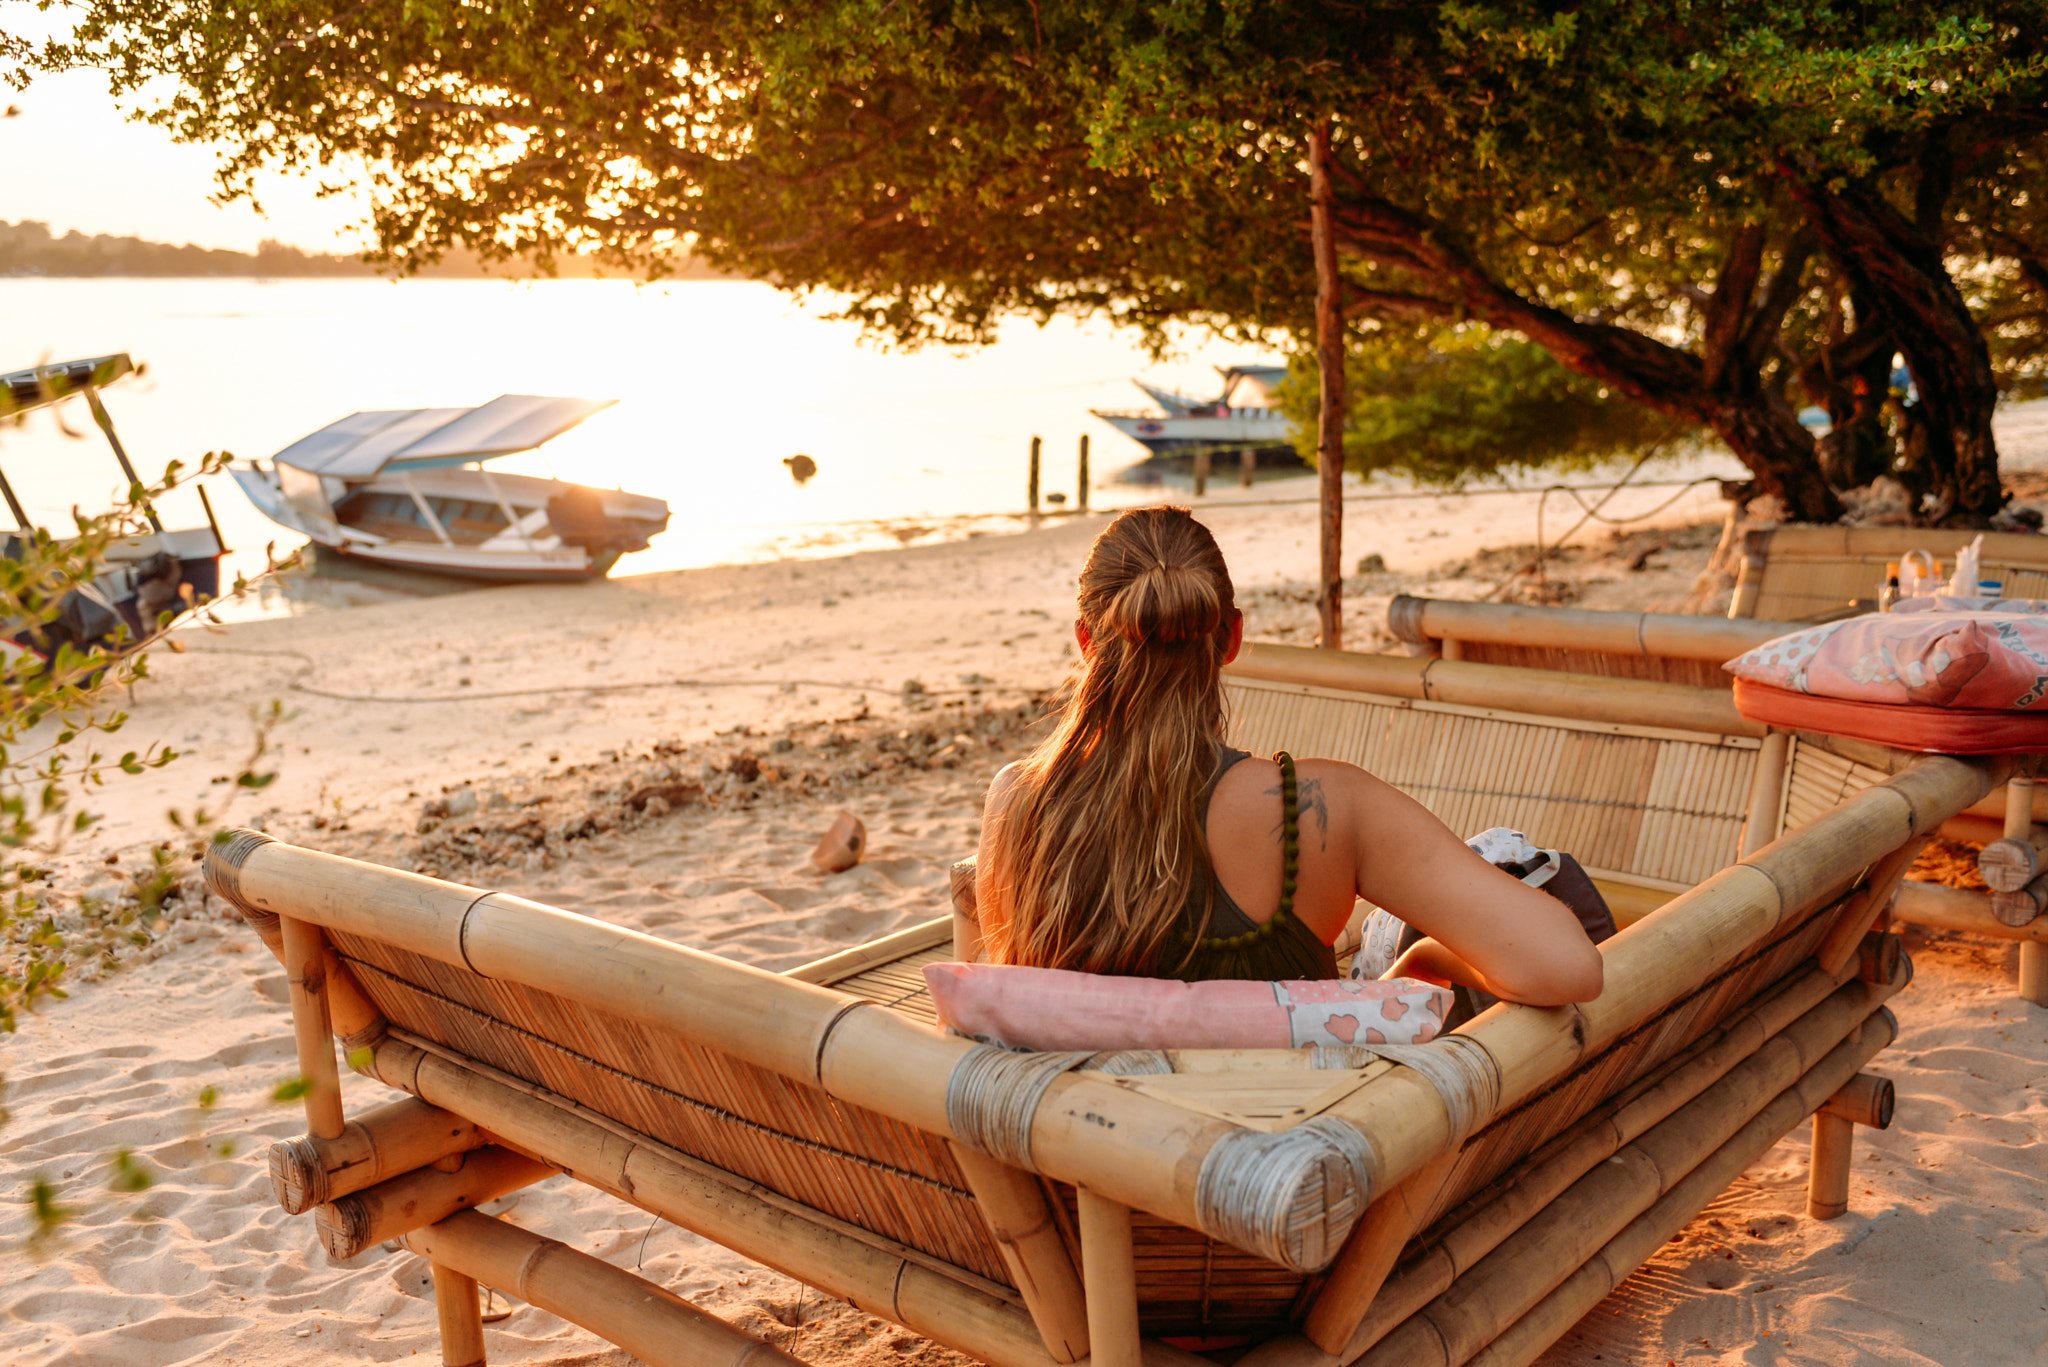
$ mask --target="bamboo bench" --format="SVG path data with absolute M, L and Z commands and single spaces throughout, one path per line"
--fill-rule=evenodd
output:
M 1718 664 L 1785 632 L 1788 623 L 1442 601 L 1402 595 L 1389 603 L 1389 628 L 1422 656 L 1439 662 L 1497 662 L 1550 670 L 1583 670 L 1614 679 L 1682 680 L 1692 671 L 1710 672 L 1724 690 L 1732 679 Z M 1810 733 L 1778 732 L 1764 736 L 1765 775 L 1783 775 L 1776 798 L 1759 791 L 1753 810 L 1766 818 L 1754 834 L 1764 840 L 1803 824 L 1821 809 L 1880 779 L 1897 764 L 1899 752 L 1860 742 Z M 1958 892 L 1910 882 L 1902 885 L 1893 913 L 1903 921 L 2020 943 L 2019 996 L 2048 1007 L 2048 916 L 2034 910 L 2034 903 L 2007 899 L 2003 907 L 1983 893 Z M 2036 790 L 2031 762 L 2020 764 L 2011 787 L 1994 791 L 1943 825 L 1942 835 L 1981 843 L 2006 837 L 2024 840 L 2048 821 L 2048 791 Z M 1605 889 L 1624 916 L 1642 895 Z M 1449 673 L 1445 663 L 1421 666 L 1430 677 Z M 1824 531 L 1837 540 L 1852 528 L 1778 529 Z M 1855 529 L 1900 534 L 1912 529 Z M 1753 736 L 1763 731 L 1739 716 Z
M 1952 566 L 1955 553 L 1979 534 L 1967 530 L 1884 526 L 1861 527 L 1789 525 L 1746 532 L 1730 618 L 1790 621 L 1839 615 L 1853 606 L 1862 611 L 1874 610 L 1887 566 L 1917 547 L 1926 549 Z M 2048 537 L 2030 533 L 1983 533 L 1982 575 L 2001 580 L 2007 597 L 2048 598 Z
M 937 1030 L 917 968 L 952 952 L 947 918 L 781 976 L 518 898 L 303 850 L 245 831 L 210 850 L 205 877 L 285 962 L 310 1133 L 271 1150 L 274 1195 L 290 1212 L 312 1212 L 328 1252 L 347 1258 L 394 1238 L 433 1263 L 446 1363 L 483 1361 L 476 1282 L 519 1296 L 657 1364 L 789 1357 L 631 1274 L 470 1208 L 527 1183 L 564 1172 L 863 1309 L 999 1367 L 1090 1361 L 1110 1367 L 1195 1367 L 1188 1341 L 1251 1340 L 1250 1367 L 1529 1361 L 1781 1136 L 1819 1109 L 1810 1210 L 1823 1217 L 1846 1208 L 1850 1122 L 1883 1123 L 1889 1089 L 1859 1070 L 1896 1032 L 1884 1002 L 1909 976 L 1895 937 L 1867 933 L 1916 839 L 2005 778 L 2004 761 L 1913 758 L 1767 844 L 1743 839 L 1761 747 L 1691 688 L 1628 705 L 1597 681 L 1441 661 L 1308 660 L 1262 645 L 1242 658 L 1230 684 L 1242 742 L 1365 756 L 1436 805 L 1552 838 L 1547 820 L 1575 821 L 1615 873 L 1691 885 L 1605 944 L 1606 992 L 1572 1008 L 1498 1007 L 1435 1043 L 1408 1050 L 1203 1051 L 1085 1056 L 1009 1054 Z M 351 1119 L 340 1108 L 335 1038 L 353 1068 L 394 1088 L 400 1099 Z M 1514 688 L 1565 713 L 1547 717 L 1503 705 Z M 1583 801 L 1551 781 L 1578 772 Z M 1684 848 L 1701 831 L 1717 853 Z

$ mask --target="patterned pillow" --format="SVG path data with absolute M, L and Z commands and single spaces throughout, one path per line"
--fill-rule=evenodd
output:
M 1723 666 L 1740 678 L 1786 691 L 1861 702 L 1997 711 L 2048 710 L 2048 618 L 2007 612 L 1921 611 L 1860 616 L 1777 637 Z
M 1046 1050 L 1092 1050 L 1211 1048 L 1296 1048 L 1308 1045 L 1423 1043 L 1437 1036 L 1453 1000 L 1450 990 L 1417 980 L 1267 982 L 1216 980 L 1193 983 L 1014 966 L 936 962 L 922 970 L 943 1023 L 969 1037 L 1014 1048 Z

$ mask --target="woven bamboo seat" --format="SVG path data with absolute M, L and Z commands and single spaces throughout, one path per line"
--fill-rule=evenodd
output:
M 1908 977 L 1894 937 L 1866 937 L 1904 849 L 2006 776 L 2007 761 L 1914 758 L 1738 862 L 1757 740 L 1670 725 L 1700 703 L 1663 694 L 1601 722 L 1338 686 L 1280 649 L 1249 650 L 1231 679 L 1238 742 L 1365 759 L 1443 812 L 1578 835 L 1619 873 L 1687 887 L 1604 946 L 1607 989 L 1596 1002 L 1558 1010 L 1503 1006 L 1413 1051 L 1202 1051 L 1084 1056 L 1008 1054 L 936 1030 L 917 968 L 952 951 L 945 918 L 780 976 L 566 912 L 241 834 L 210 852 L 206 877 L 286 962 L 311 1133 L 272 1151 L 274 1188 L 288 1210 L 313 1210 L 328 1251 L 346 1257 L 396 1237 L 435 1264 L 448 1362 L 482 1361 L 471 1278 L 565 1316 L 653 1363 L 784 1355 L 625 1272 L 466 1208 L 560 1170 L 875 1314 L 1002 1367 L 1073 1361 L 1195 1363 L 1170 1337 L 1251 1339 L 1251 1364 L 1527 1362 L 1780 1136 L 1823 1105 L 1830 1121 L 1881 1121 L 1883 1085 L 1858 1072 L 1894 1033 L 1883 1003 Z M 349 1120 L 340 1113 L 334 1037 L 354 1068 L 395 1088 L 394 1104 Z M 1831 1140 L 1813 1197 L 1822 1215 L 1846 1193 L 1846 1132 Z M 1480 677 L 1537 699 L 1553 676 Z

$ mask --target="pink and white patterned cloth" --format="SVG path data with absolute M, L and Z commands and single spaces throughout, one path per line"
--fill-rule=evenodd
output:
M 1723 665 L 1739 678 L 1791 692 L 1862 702 L 1993 711 L 2048 710 L 2048 617 L 2009 605 L 1997 610 L 1957 610 L 1944 606 L 1854 617 L 1775 638 Z
M 1451 990 L 1418 980 L 1179 981 L 1102 975 L 1018 966 L 935 962 L 922 970 L 942 1022 L 961 1034 L 984 1042 L 1037 1050 L 1094 1050 L 1216 1048 L 1297 1048 L 1309 1045 L 1375 1045 L 1424 1043 L 1438 1035 L 1452 1004 Z

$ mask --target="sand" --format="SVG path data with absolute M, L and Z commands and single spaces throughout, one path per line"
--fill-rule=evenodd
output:
M 185 655 L 158 654 L 135 700 L 131 733 L 188 751 L 170 767 L 105 789 L 106 823 L 62 858 L 58 913 L 81 894 L 115 896 L 168 834 L 165 809 L 220 808 L 254 734 L 250 714 L 279 699 L 287 717 L 270 732 L 277 782 L 227 809 L 287 840 L 483 883 L 778 970 L 944 912 L 946 866 L 973 846 L 986 777 L 1032 742 L 1039 702 L 1069 668 L 1073 577 L 1099 520 L 1071 518 L 1028 532 L 854 557 L 684 572 L 586 586 L 502 588 L 190 632 Z M 303 1130 L 302 1115 L 270 1094 L 294 1072 L 282 973 L 247 929 L 185 875 L 155 940 L 42 1009 L 1 1046 L 11 1118 L 0 1131 L 1 1362 L 106 1367 L 436 1359 L 434 1311 L 420 1260 L 383 1249 L 331 1266 L 306 1221 L 271 1204 L 262 1150 Z M 2012 951 L 1952 937 L 1920 945 L 1915 985 L 1896 1002 L 1903 1033 L 1877 1063 L 1899 1086 L 1893 1129 L 1859 1136 L 1852 1213 L 1825 1225 L 1802 1217 L 1806 1132 L 1794 1133 L 1550 1354 L 1546 1361 L 2036 1364 L 2048 1357 L 2047 1012 L 2011 996 Z M 945 1363 L 958 1356 L 819 1296 L 610 1198 L 554 1178 L 491 1208 L 651 1278 L 808 1359 L 837 1364 Z M 1390 568 L 1349 581 L 1353 644 L 1397 589 L 1479 596 L 1513 564 L 1498 548 L 1534 539 L 1532 498 L 1354 507 L 1347 561 L 1377 551 Z M 1306 642 L 1312 634 L 1313 521 L 1307 508 L 1240 506 L 1253 496 L 1213 495 L 1206 513 L 1235 569 L 1254 636 Z M 1562 596 L 1597 607 L 1677 602 L 1712 545 L 1718 508 L 1702 493 L 1615 554 L 1572 557 Z M 492 1362 L 626 1363 L 588 1333 L 524 1305 L 486 1331 Z M 823 876 L 805 859 L 811 843 L 842 808 L 865 820 L 873 847 L 855 871 Z M 41 1177 L 72 1217 L 40 1244 L 23 1195 Z M 145 1192 L 108 1190 L 120 1150 L 156 1178 Z M 386 1098 L 378 1084 L 346 1078 L 351 1110 Z

